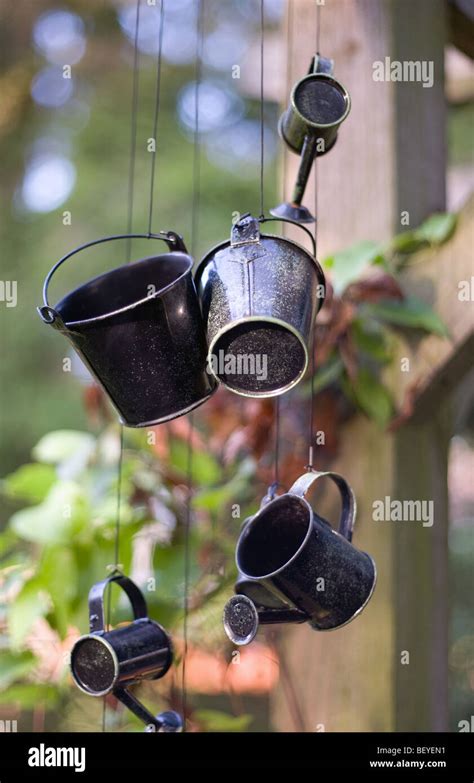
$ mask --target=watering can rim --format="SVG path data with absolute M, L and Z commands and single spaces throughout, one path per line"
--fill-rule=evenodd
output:
M 342 123 L 347 117 L 351 110 L 352 104 L 350 94 L 344 84 L 333 75 L 324 73 L 310 73 L 303 77 L 298 81 L 294 85 L 291 92 L 290 99 L 291 106 L 294 112 L 305 124 L 314 129 L 320 129 L 331 128 Z M 304 117 L 299 110 L 296 104 L 295 98 L 297 89 L 304 83 L 316 79 L 320 81 L 334 82 L 342 88 L 346 105 L 342 117 L 335 122 L 327 123 L 317 123 Z
M 58 301 L 54 307 L 49 309 L 56 312 L 66 327 L 86 324 L 90 324 L 107 319 L 122 313 L 132 310 L 148 301 L 152 300 L 165 293 L 175 286 L 190 272 L 192 277 L 192 270 L 194 262 L 192 256 L 182 251 L 171 251 L 169 252 L 145 257 L 129 263 L 118 266 L 92 278 L 78 286 L 66 294 Z M 136 265 L 161 258 L 166 255 L 171 256 L 181 256 L 189 260 L 188 268 L 183 271 L 176 279 L 154 293 L 123 307 L 117 309 L 94 317 L 70 321 L 65 321 L 62 317 L 59 308 L 64 300 L 89 285 L 110 275 L 119 270 L 126 268 L 132 268 Z
M 325 284 L 325 277 L 323 268 L 317 259 L 303 246 L 292 239 L 276 234 L 271 234 L 261 233 L 259 239 L 272 239 L 287 242 L 294 246 L 308 256 L 308 259 L 314 264 L 320 283 Z M 200 261 L 197 266 L 194 275 L 194 279 L 196 286 L 198 286 L 205 266 L 212 256 L 220 250 L 231 246 L 231 239 L 223 241 L 212 247 Z M 321 308 L 324 300 L 317 300 L 321 303 L 318 308 L 318 313 Z
M 104 638 L 105 630 L 82 634 L 76 641 L 71 653 L 79 647 L 82 642 L 91 639 L 98 641 L 105 646 L 112 658 L 114 665 L 114 679 L 111 685 L 99 692 L 90 690 L 83 685 L 77 676 L 71 661 L 70 671 L 76 685 L 80 690 L 88 695 L 96 697 L 101 697 L 113 692 L 116 686 L 115 682 L 120 670 L 120 662 L 117 657 L 115 650 L 108 640 Z M 162 677 L 168 672 L 173 660 L 173 644 L 171 636 L 165 628 L 158 622 L 147 616 L 148 617 L 131 620 L 127 625 L 121 627 L 128 627 L 134 623 L 141 622 L 146 622 L 157 626 L 163 633 L 167 639 L 169 644 L 169 654 L 167 664 L 163 671 Z M 118 628 L 111 630 L 120 630 Z

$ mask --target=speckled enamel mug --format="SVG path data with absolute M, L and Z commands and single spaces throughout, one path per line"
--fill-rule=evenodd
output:
M 367 604 L 374 590 L 376 581 L 376 566 L 369 554 L 357 550 L 351 543 L 356 507 L 353 491 L 343 477 L 336 473 L 311 471 L 301 476 L 285 494 L 263 503 L 259 511 L 247 521 L 241 532 L 236 551 L 236 559 L 239 575 L 236 587 L 237 594 L 227 603 L 224 613 L 224 624 L 227 635 L 236 644 L 247 644 L 253 639 L 260 623 L 307 622 L 316 630 L 330 630 L 339 628 L 354 619 Z M 335 531 L 328 522 L 316 513 L 304 497 L 314 482 L 325 477 L 331 478 L 338 488 L 341 496 L 342 508 L 339 531 Z

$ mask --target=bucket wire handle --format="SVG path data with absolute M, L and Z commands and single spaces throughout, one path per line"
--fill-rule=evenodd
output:
M 50 305 L 48 299 L 48 289 L 52 278 L 60 266 L 71 257 L 88 248 L 111 241 L 125 239 L 133 239 L 137 238 L 146 239 L 154 239 L 164 241 L 168 244 L 170 251 L 179 251 L 187 253 L 187 249 L 181 236 L 173 231 L 155 233 L 134 233 L 115 235 L 105 237 L 85 243 L 76 248 L 65 255 L 51 268 L 45 279 L 43 287 L 43 306 L 37 309 L 40 316 L 45 323 L 52 324 L 56 319 L 60 320 L 60 316 Z
M 341 497 L 342 505 L 339 527 L 339 533 L 351 543 L 356 513 L 356 500 L 352 489 L 345 479 L 339 474 L 331 471 L 310 471 L 298 478 L 289 490 L 289 494 L 296 495 L 303 498 L 316 480 L 326 477 L 331 478 L 338 488 Z
M 147 608 L 144 596 L 136 584 L 130 579 L 122 574 L 115 574 L 100 582 L 92 586 L 89 593 L 89 613 L 90 633 L 99 633 L 105 631 L 105 618 L 104 603 L 105 593 L 108 586 L 113 583 L 117 584 L 126 594 L 129 599 L 133 612 L 134 620 L 145 619 L 148 617 Z
M 297 227 L 303 230 L 307 235 L 311 241 L 312 247 L 312 253 L 314 258 L 316 259 L 316 242 L 313 234 L 310 230 L 300 223 L 296 221 L 289 218 L 281 217 L 261 217 L 258 222 L 281 222 L 288 223 Z

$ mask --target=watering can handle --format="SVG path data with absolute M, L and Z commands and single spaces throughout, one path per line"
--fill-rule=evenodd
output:
M 340 474 L 330 471 L 310 471 L 305 474 L 296 480 L 290 489 L 289 493 L 303 498 L 314 482 L 319 479 L 326 477 L 331 478 L 338 488 L 340 493 L 342 503 L 342 507 L 339 528 L 339 533 L 351 542 L 356 513 L 356 500 L 351 487 Z
M 135 583 L 127 577 L 121 574 L 115 574 L 100 582 L 93 585 L 89 593 L 89 613 L 90 633 L 97 633 L 105 630 L 104 598 L 107 587 L 112 583 L 116 584 L 124 590 L 130 600 L 135 620 L 140 619 L 144 619 L 148 616 L 146 603 L 143 594 Z
M 84 250 L 93 246 L 115 240 L 140 238 L 145 239 L 155 239 L 165 241 L 170 249 L 170 251 L 179 251 L 187 253 L 187 249 L 181 236 L 172 231 L 155 234 L 150 233 L 144 234 L 126 234 L 109 236 L 88 242 L 74 249 L 61 258 L 51 269 L 45 279 L 43 287 L 43 299 L 44 305 L 38 309 L 39 314 L 44 322 L 51 324 L 59 317 L 55 310 L 49 305 L 48 296 L 48 289 L 52 278 L 60 266 L 71 257 Z

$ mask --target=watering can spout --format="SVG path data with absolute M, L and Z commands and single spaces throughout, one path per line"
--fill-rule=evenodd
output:
M 258 630 L 260 624 L 301 623 L 310 619 L 306 613 L 283 604 L 281 608 L 273 608 L 258 606 L 244 594 L 238 594 L 231 597 L 225 606 L 223 618 L 225 631 L 229 639 L 235 644 L 241 646 L 249 644 L 254 638 Z

